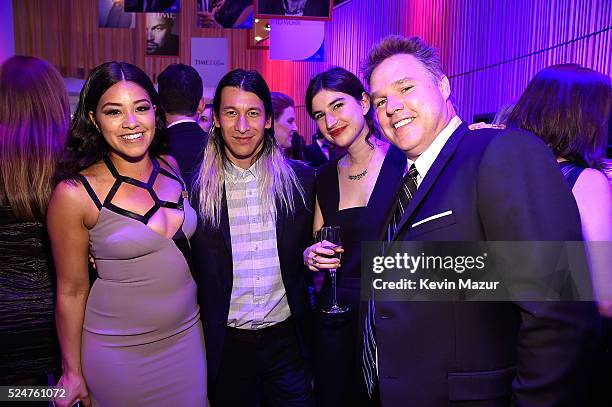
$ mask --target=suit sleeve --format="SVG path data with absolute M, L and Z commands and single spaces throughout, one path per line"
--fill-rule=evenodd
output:
M 582 240 L 579 214 L 570 189 L 560 173 L 555 159 L 548 147 L 532 134 L 516 130 L 509 130 L 501 133 L 491 141 L 483 155 L 478 174 L 478 209 L 487 241 L 569 241 Z M 530 302 L 520 301 L 515 303 L 521 316 L 521 324 L 518 335 L 518 350 L 517 374 L 513 384 L 512 405 L 536 407 L 567 405 L 581 405 L 587 397 L 587 388 L 598 337 L 598 318 L 594 304 L 590 302 L 552 301 Z

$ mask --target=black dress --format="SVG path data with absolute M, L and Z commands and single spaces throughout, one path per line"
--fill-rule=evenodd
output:
M 612 318 L 601 317 L 602 346 L 601 353 L 596 363 L 595 368 L 593 391 L 591 395 L 591 405 L 612 405 L 612 394 L 606 389 L 612 379 L 612 373 L 609 368 L 612 363 Z M 581 173 L 586 169 L 590 168 L 587 163 L 581 160 L 567 161 L 559 162 L 558 165 L 564 177 L 572 190 Z
M 56 335 L 54 317 L 55 293 L 55 279 L 46 230 L 41 222 L 18 220 L 5 201 L 0 190 L 0 385 L 30 384 L 47 385 L 47 373 L 58 371 L 59 361 L 59 349 Z
M 379 233 L 386 219 L 388 210 L 392 206 L 396 189 L 401 181 L 406 165 L 406 156 L 397 148 L 390 146 L 382 165 L 378 178 L 366 207 L 356 207 L 339 210 L 339 188 L 337 167 L 338 159 L 331 161 L 320 168 L 317 174 L 316 186 L 318 202 L 326 225 L 340 226 L 342 245 L 344 249 L 341 260 L 342 266 L 337 273 L 337 297 L 340 305 L 346 305 L 350 308 L 347 313 L 336 315 L 317 313 L 315 368 L 315 390 L 318 406 L 353 406 L 366 405 L 368 400 L 361 373 L 359 344 L 361 340 L 359 326 L 359 319 L 361 276 L 361 241 L 379 240 Z M 327 273 L 319 298 L 321 307 L 328 308 L 332 301 L 331 281 Z

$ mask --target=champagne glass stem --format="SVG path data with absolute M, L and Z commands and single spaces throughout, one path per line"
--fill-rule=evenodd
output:
M 333 308 L 338 308 L 337 298 L 336 279 L 336 269 L 330 269 L 330 273 L 332 280 L 333 303 L 332 309 Z

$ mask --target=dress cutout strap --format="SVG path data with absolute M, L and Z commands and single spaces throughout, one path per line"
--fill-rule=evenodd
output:
M 121 175 L 108 157 L 104 157 L 103 161 L 115 179 L 114 183 L 106 197 L 103 205 L 99 206 L 104 207 L 112 211 L 141 222 L 147 224 L 153 215 L 162 207 L 174 209 L 183 210 L 184 206 L 185 185 L 182 180 L 161 167 L 159 163 L 155 158 L 151 158 L 153 169 L 146 183 L 128 176 Z M 143 215 L 121 208 L 112 203 L 112 200 L 121 186 L 124 182 L 147 191 L 153 200 L 154 205 Z M 159 173 L 177 181 L 181 185 L 183 192 L 177 202 L 166 201 L 159 198 L 153 187 Z M 163 162 L 168 163 L 160 158 Z
M 81 182 L 90 197 L 95 204 L 99 211 L 100 209 L 101 211 L 102 205 L 99 199 L 85 176 L 81 174 L 77 174 L 77 177 Z
M 172 172 L 172 174 L 163 168 L 164 167 L 160 168 L 160 172 L 164 175 L 176 180 L 177 181 L 183 186 L 183 189 L 186 189 L 186 186 L 180 175 L 174 169 L 168 162 L 168 161 L 161 157 L 157 157 L 170 168 Z

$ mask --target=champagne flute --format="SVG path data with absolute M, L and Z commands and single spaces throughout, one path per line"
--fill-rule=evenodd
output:
M 340 228 L 339 226 L 324 226 L 320 232 L 320 241 L 323 247 L 327 249 L 333 250 L 341 247 Z M 333 303 L 331 307 L 327 309 L 322 309 L 322 312 L 329 314 L 341 314 L 348 311 L 348 307 L 338 305 L 337 299 L 336 278 L 336 269 L 329 269 L 332 285 Z M 340 259 L 342 253 L 335 252 L 335 254 L 329 257 L 334 257 Z

